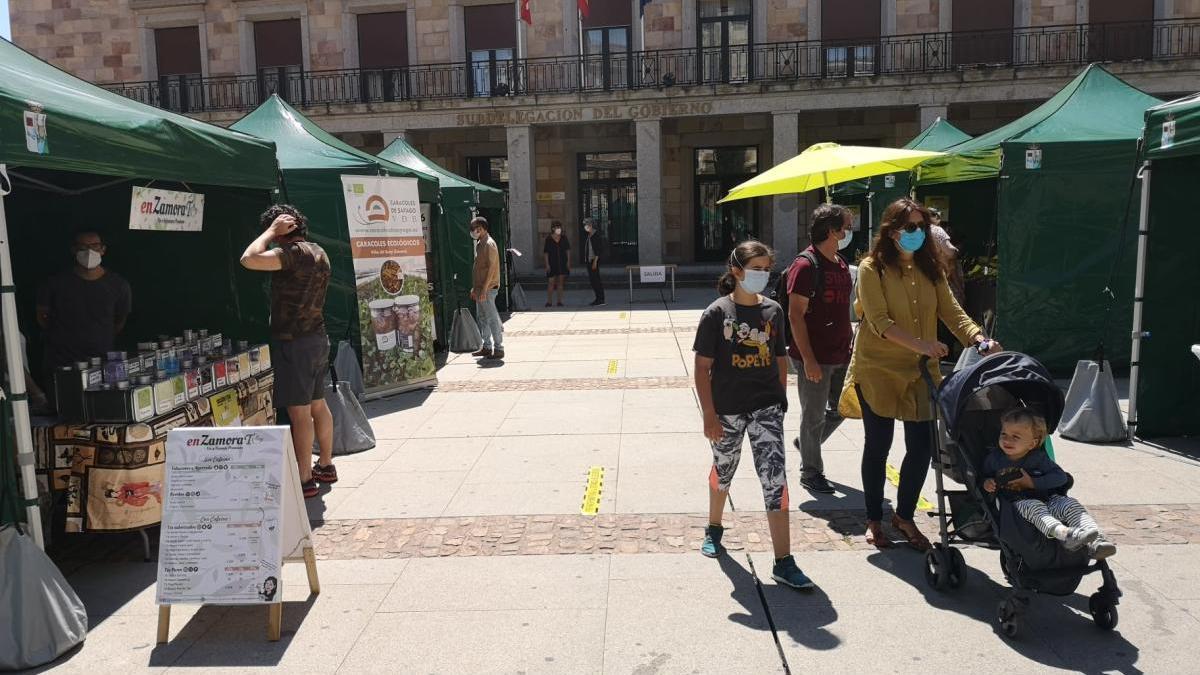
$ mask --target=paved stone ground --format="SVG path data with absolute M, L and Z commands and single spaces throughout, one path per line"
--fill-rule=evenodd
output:
M 501 555 L 683 553 L 698 551 L 708 518 L 701 514 L 603 514 L 597 515 L 494 516 L 475 518 L 393 519 L 334 521 L 320 524 L 315 531 L 318 556 L 325 558 L 394 558 Z M 1200 504 L 1107 506 L 1090 509 L 1110 540 L 1119 545 L 1200 544 Z M 810 551 L 875 550 L 865 542 L 862 510 L 794 513 L 790 521 L 793 550 L 798 554 Z M 760 513 L 733 513 L 725 521 L 724 546 L 733 551 L 769 552 L 772 548 L 765 520 Z M 920 518 L 917 522 L 932 541 L 937 535 L 936 519 Z M 894 541 L 903 541 L 902 534 L 887 526 Z
M 1085 503 L 1121 549 L 1112 564 L 1124 594 L 1118 631 L 1101 633 L 1087 620 L 1087 599 L 1099 581 L 1090 577 L 1068 598 L 1039 598 L 1026 618 L 1022 639 L 1007 640 L 994 632 L 995 605 L 1006 591 L 995 551 L 967 549 L 968 583 L 956 593 L 935 593 L 924 584 L 922 558 L 903 547 L 882 553 L 865 546 L 858 471 L 863 428 L 850 420 L 824 445 L 826 469 L 839 494 L 818 496 L 799 489 L 793 449 L 788 453 L 793 551 L 821 588 L 802 595 L 772 582 L 770 545 L 757 478 L 744 466 L 735 479 L 725 541 L 731 553 L 714 562 L 695 553 L 702 535 L 710 450 L 702 436 L 691 378 L 691 335 L 710 292 L 684 288 L 673 305 L 640 291 L 641 303 L 520 313 L 507 321 L 506 362 L 499 366 L 453 355 L 439 371 L 440 387 L 367 404 L 378 441 L 375 450 L 337 459 L 341 481 L 309 503 L 323 592 L 309 598 L 301 566 L 285 566 L 283 640 L 266 644 L 261 607 L 176 607 L 170 643 L 154 646 L 154 565 L 145 563 L 136 534 L 66 538 L 55 557 L 87 605 L 92 628 L 86 643 L 53 664 L 58 672 L 185 670 L 189 672 L 404 673 L 627 673 L 924 672 L 972 667 L 986 671 L 1192 673 L 1200 619 L 1200 443 L 1188 439 L 1096 447 L 1055 439 L 1059 460 L 1077 479 L 1073 493 Z M 606 472 L 597 516 L 580 514 L 588 469 L 599 466 Z M 799 416 L 792 412 L 784 422 L 789 438 L 797 431 Z M 903 445 L 898 435 L 889 463 L 899 466 Z M 918 523 L 932 536 L 933 520 L 919 515 Z M 581 305 L 584 293 L 569 293 L 573 305 Z M 922 495 L 935 496 L 932 475 Z

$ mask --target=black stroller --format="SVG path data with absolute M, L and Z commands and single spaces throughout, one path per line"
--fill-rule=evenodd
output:
M 927 368 L 927 357 L 922 359 L 921 370 L 929 390 L 937 423 L 934 458 L 940 539 L 926 555 L 925 576 L 930 586 L 937 590 L 957 589 L 965 578 L 966 566 L 961 552 L 951 544 L 957 543 L 999 549 L 1005 578 L 1013 588 L 999 604 L 997 618 L 1000 630 L 1009 638 L 1017 636 L 1021 614 L 1029 607 L 1032 593 L 1066 596 L 1075 592 L 1084 575 L 1099 572 L 1104 579 L 1101 588 L 1090 597 L 1089 608 L 1096 626 L 1111 631 L 1118 623 L 1117 605 L 1122 594 L 1106 561 L 1091 563 L 1085 551 L 1069 552 L 1055 540 L 1049 539 L 1018 514 L 1010 502 L 990 496 L 982 489 L 979 472 L 990 447 L 996 446 L 1003 413 L 1022 404 L 1040 410 L 1053 433 L 1063 413 L 1064 397 L 1043 366 L 1033 358 L 1017 352 L 1004 352 L 987 357 L 945 379 L 937 390 Z M 946 490 L 945 477 L 966 485 L 964 490 Z

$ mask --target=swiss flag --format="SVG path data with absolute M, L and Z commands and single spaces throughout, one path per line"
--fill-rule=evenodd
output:
M 519 0 L 520 4 L 520 19 L 529 25 L 532 25 L 532 18 L 530 8 L 530 0 Z
M 577 2 L 579 11 L 581 15 L 585 18 L 589 16 L 590 7 L 589 6 L 589 0 L 578 0 Z

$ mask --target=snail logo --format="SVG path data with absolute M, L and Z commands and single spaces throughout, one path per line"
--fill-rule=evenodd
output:
M 387 222 L 390 218 L 390 210 L 385 200 L 380 195 L 372 195 L 365 200 L 364 209 L 367 222 Z

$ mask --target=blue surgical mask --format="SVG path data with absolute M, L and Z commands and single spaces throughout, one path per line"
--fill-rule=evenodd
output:
M 768 271 L 756 270 L 744 270 L 745 278 L 738 283 L 745 292 L 753 294 L 759 294 L 765 289 L 768 282 L 770 273 Z
M 899 239 L 899 244 L 900 248 L 909 253 L 914 253 L 922 247 L 926 239 L 926 235 L 924 229 L 919 228 L 911 232 L 905 231 L 901 232 Z

